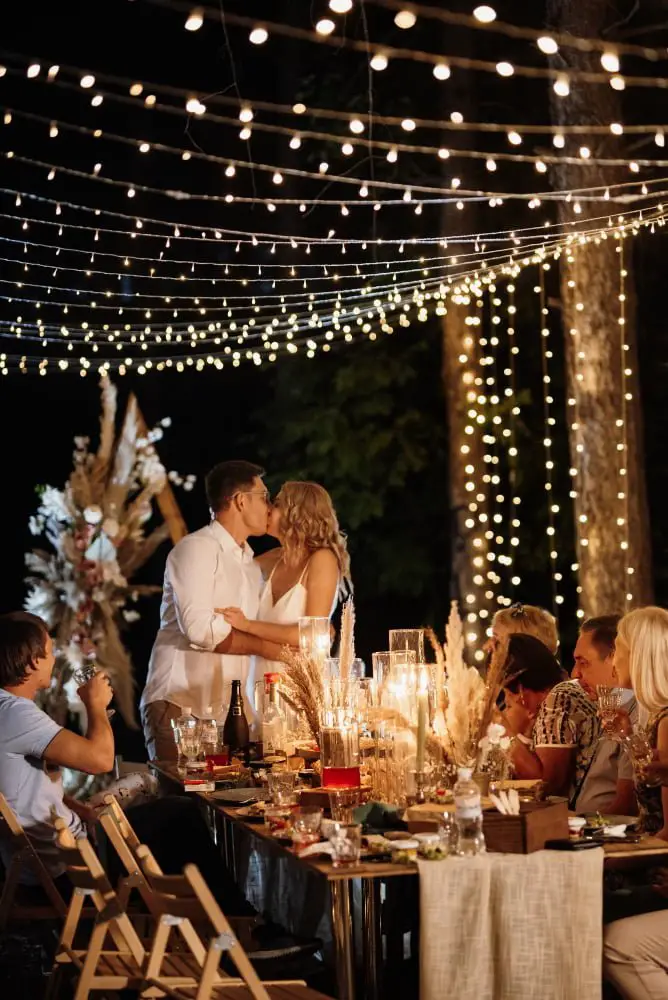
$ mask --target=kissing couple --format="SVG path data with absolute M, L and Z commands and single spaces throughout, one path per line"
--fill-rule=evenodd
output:
M 150 658 L 147 679 L 140 703 L 142 721 L 149 760 L 176 760 L 177 752 L 172 729 L 174 721 L 188 708 L 195 717 L 220 719 L 229 703 L 232 680 L 240 680 L 245 696 L 245 709 L 252 731 L 257 736 L 254 689 L 265 673 L 282 671 L 281 647 L 299 645 L 298 620 L 303 616 L 331 617 L 340 596 L 350 587 L 350 560 L 330 495 L 321 485 L 310 482 L 286 481 L 272 501 L 264 481 L 264 469 L 247 461 L 225 461 L 215 466 L 206 477 L 206 496 L 211 514 L 211 523 L 180 540 L 169 553 L 165 571 L 159 629 Z M 247 539 L 266 535 L 276 538 L 278 545 L 256 557 Z

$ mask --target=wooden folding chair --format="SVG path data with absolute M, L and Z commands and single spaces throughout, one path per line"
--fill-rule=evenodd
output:
M 54 919 L 63 919 L 67 912 L 67 904 L 58 889 L 16 816 L 3 795 L 0 793 L 0 837 L 11 846 L 12 856 L 5 874 L 5 879 L 0 898 L 0 930 L 5 929 L 10 919 L 28 921 Z M 37 902 L 21 901 L 21 871 L 27 868 L 35 877 L 38 885 L 44 891 L 46 899 L 43 903 Z
M 106 795 L 104 799 L 105 809 L 100 815 L 100 823 L 108 839 L 118 856 L 127 873 L 126 884 L 137 889 L 149 913 L 155 916 L 153 891 L 147 882 L 141 868 L 137 853 L 141 843 L 127 815 L 118 801 L 113 795 Z M 229 917 L 229 921 L 242 946 L 250 947 L 252 930 L 257 925 L 257 917 Z M 192 952 L 196 951 L 195 940 L 192 936 L 190 922 L 185 922 L 179 925 L 179 932 Z M 153 862 L 160 875 L 164 874 L 153 857 Z M 133 919 L 136 927 L 137 922 Z
M 80 974 L 73 1000 L 85 1000 L 91 991 L 100 990 L 140 989 L 143 984 L 146 951 L 129 918 L 123 901 L 113 888 L 90 842 L 84 837 L 75 840 L 62 819 L 55 821 L 59 849 L 74 889 L 55 956 L 50 992 L 53 996 L 57 978 L 56 973 L 68 965 L 77 969 Z M 97 912 L 87 948 L 77 948 L 73 943 L 82 918 L 83 900 L 89 896 Z M 115 946 L 112 950 L 105 947 L 108 935 Z
M 161 875 L 148 848 L 142 845 L 137 852 L 145 875 L 155 894 L 155 903 L 161 913 L 145 972 L 146 983 L 142 998 L 168 993 L 177 1000 L 224 1000 L 321 1000 L 328 1000 L 324 995 L 309 989 L 303 980 L 262 982 L 197 867 L 187 864 L 181 877 Z M 172 929 L 185 919 L 192 924 L 206 922 L 211 932 L 206 950 L 200 942 L 204 960 L 200 962 L 198 979 L 179 982 L 164 971 L 166 951 Z M 238 977 L 228 975 L 219 968 L 223 952 L 227 952 L 238 973 Z

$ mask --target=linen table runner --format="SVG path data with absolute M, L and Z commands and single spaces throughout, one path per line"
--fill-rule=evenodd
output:
M 541 851 L 526 855 L 487 854 L 435 862 L 420 861 L 420 1000 L 601 1000 L 601 986 L 603 850 L 595 849 L 577 853 Z

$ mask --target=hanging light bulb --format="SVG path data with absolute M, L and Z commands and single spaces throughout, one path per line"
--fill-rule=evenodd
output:
M 203 12 L 199 7 L 190 12 L 184 26 L 187 31 L 193 32 L 197 31 L 202 27 L 204 20 L 204 16 Z
M 496 18 L 496 11 L 490 5 L 479 5 L 473 10 L 473 15 L 480 23 L 492 23 Z
M 289 144 L 290 148 L 295 150 L 300 148 L 302 143 L 301 137 L 295 134 L 291 139 Z
M 364 126 L 363 122 L 359 119 L 352 119 L 349 124 L 350 131 L 356 134 L 361 134 L 364 130 Z
M 617 91 L 621 91 L 625 90 L 626 85 L 623 77 L 619 75 L 611 76 L 610 85 L 613 89 Z
M 558 53 L 558 45 L 554 38 L 550 36 L 542 36 L 538 38 L 537 43 L 538 48 L 546 55 L 552 55 Z
M 617 54 L 614 50 L 610 49 L 603 52 L 600 59 L 602 67 L 607 71 L 611 73 L 618 73 L 620 68 L 620 62 Z
M 417 19 L 413 11 L 406 9 L 397 13 L 394 19 L 395 26 L 405 30 L 412 28 L 415 24 Z
M 331 19 L 323 18 L 316 23 L 315 28 L 317 33 L 323 36 L 328 36 L 334 32 L 336 25 Z
M 80 86 L 84 89 L 89 89 L 94 86 L 95 82 L 95 77 L 91 74 L 85 74 L 80 81 Z
M 513 145 L 520 145 L 522 142 L 522 138 L 520 134 L 515 130 L 511 130 L 508 134 L 508 141 Z
M 252 121 L 254 116 L 252 109 L 248 105 L 241 107 L 239 114 L 239 119 L 241 122 L 248 123 Z
M 435 65 L 433 69 L 433 74 L 436 79 L 442 81 L 446 80 L 451 77 L 451 72 L 450 68 L 447 63 L 442 62 Z
M 249 35 L 249 41 L 255 45 L 260 45 L 265 43 L 268 38 L 268 31 L 262 26 L 258 26 L 253 28 Z
M 565 136 L 561 133 L 555 133 L 553 136 L 553 144 L 555 148 L 563 149 L 565 146 Z
M 544 161 L 540 160 L 536 160 L 535 167 L 536 171 L 543 174 L 547 172 L 547 166 Z
M 556 94 L 561 97 L 567 97 L 570 93 L 570 86 L 568 76 L 564 74 L 560 74 L 555 81 L 553 85 L 553 89 Z
M 334 13 L 343 14 L 348 13 L 352 8 L 353 4 L 352 0 L 329 0 L 329 7 Z
M 588 146 L 581 146 L 579 150 L 579 154 L 582 159 L 589 159 L 591 155 L 591 152 Z
M 401 126 L 404 131 L 411 132 L 415 130 L 416 124 L 414 120 L 410 119 L 405 119 L 401 122 Z
M 374 70 L 379 72 L 385 70 L 388 65 L 388 57 L 382 52 L 377 52 L 372 57 L 370 61 L 370 67 Z
M 514 73 L 514 68 L 512 64 L 506 61 L 501 61 L 496 64 L 496 70 L 499 75 L 503 77 L 511 77 Z
M 655 134 L 654 140 L 656 145 L 662 148 L 665 146 L 665 136 L 663 131 L 659 129 Z
M 610 128 L 611 133 L 615 135 L 623 135 L 623 128 L 622 124 L 618 123 L 611 123 Z

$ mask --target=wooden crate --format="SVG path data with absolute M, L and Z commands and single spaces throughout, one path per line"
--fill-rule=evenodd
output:
M 505 816 L 492 807 L 483 809 L 483 830 L 488 851 L 511 853 L 530 853 L 543 848 L 547 840 L 568 838 L 568 805 L 566 799 L 555 802 L 522 802 L 519 816 Z M 423 806 L 410 806 L 407 812 L 409 831 L 415 832 L 438 829 L 438 818 L 445 811 L 454 811 L 452 806 L 445 807 L 427 804 Z

